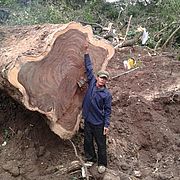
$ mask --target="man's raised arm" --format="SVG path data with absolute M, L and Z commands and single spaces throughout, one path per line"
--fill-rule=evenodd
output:
M 84 61 L 85 65 L 86 73 L 88 81 L 88 84 L 94 77 L 94 76 L 92 64 L 89 54 L 88 49 L 88 44 L 86 44 L 85 47 Z

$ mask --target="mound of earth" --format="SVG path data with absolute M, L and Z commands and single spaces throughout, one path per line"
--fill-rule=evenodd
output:
M 108 84 L 113 96 L 111 125 L 107 143 L 108 143 L 108 168 L 116 172 L 120 180 L 130 179 L 157 180 L 178 180 L 180 176 L 180 112 L 180 62 L 176 60 L 174 55 L 164 54 L 154 56 L 146 49 L 142 47 L 135 47 L 133 48 L 123 48 L 117 51 L 113 59 L 109 62 L 108 69 L 112 77 Z M 33 180 L 47 180 L 51 179 L 55 180 L 82 179 L 80 171 L 64 173 L 64 170 L 78 160 L 75 154 L 72 144 L 68 141 L 61 140 L 58 136 L 51 132 L 46 122 L 46 118 L 38 113 L 29 111 L 9 97 L 5 92 L 0 91 L 0 179 L 9 180 L 22 180 L 26 179 Z M 72 139 L 77 149 L 79 156 L 84 157 L 83 150 L 83 129 L 80 129 L 79 133 Z M 133 70 L 128 73 L 124 74 L 125 70 L 123 66 L 123 61 L 127 59 L 132 56 L 137 62 L 139 68 Z M 89 179 L 104 179 L 96 174 L 91 173 L 95 176 Z M 118 77 L 114 76 L 121 75 Z

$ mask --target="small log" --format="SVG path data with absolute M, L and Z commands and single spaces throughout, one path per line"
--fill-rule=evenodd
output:
M 89 44 L 90 54 L 92 58 L 95 72 L 100 69 L 105 69 L 114 52 L 114 48 L 105 40 L 98 40 L 93 37 L 92 27 L 88 26 L 83 26 L 79 23 L 71 22 L 71 23 L 59 25 L 51 25 L 51 24 L 31 26 L 21 27 L 0 27 L 0 55 L 0 88 L 6 90 L 9 94 L 11 96 L 22 103 L 27 108 L 33 111 L 37 111 L 47 116 L 51 130 L 64 139 L 70 139 L 78 129 L 80 120 L 79 115 L 81 109 L 84 92 L 81 92 L 77 85 L 77 81 L 86 77 L 83 56 L 84 58 L 83 46 L 88 40 Z

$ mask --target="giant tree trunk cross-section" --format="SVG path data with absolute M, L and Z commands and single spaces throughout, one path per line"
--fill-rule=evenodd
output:
M 46 115 L 49 120 L 51 129 L 62 138 L 67 139 L 72 137 L 79 128 L 79 120 L 78 115 L 80 114 L 84 92 L 81 91 L 77 85 L 77 81 L 82 77 L 86 78 L 83 57 L 84 57 L 83 46 L 88 40 L 90 53 L 93 63 L 94 71 L 96 72 L 100 69 L 105 69 L 109 60 L 110 60 L 114 53 L 114 48 L 107 42 L 103 40 L 98 40 L 93 37 L 91 26 L 83 26 L 78 23 L 72 22 L 68 24 L 58 25 L 49 25 L 21 27 L 17 27 L 4 30 L 3 28 L 0 29 L 0 33 L 3 34 L 2 43 L 0 51 L 1 53 L 0 66 L 1 74 L 0 83 L 0 88 L 5 85 L 7 89 L 12 86 L 12 90 L 14 88 L 21 93 L 16 93 L 16 99 L 20 100 L 28 109 L 36 111 Z M 14 96 L 11 90 L 10 95 Z

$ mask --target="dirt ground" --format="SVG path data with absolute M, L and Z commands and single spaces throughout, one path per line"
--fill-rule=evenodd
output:
M 108 69 L 112 77 L 108 84 L 113 96 L 111 124 L 110 131 L 107 142 L 108 150 L 108 169 L 113 170 L 121 180 L 134 180 L 138 179 L 149 180 L 180 180 L 180 80 L 180 62 L 176 60 L 176 56 L 169 53 L 163 53 L 157 56 L 143 47 L 135 47 L 133 48 L 124 48 L 118 51 L 108 65 Z M 64 173 L 63 169 L 71 166 L 77 159 L 71 142 L 62 140 L 50 130 L 46 122 L 46 118 L 38 113 L 29 111 L 16 102 L 4 92 L 0 90 L 0 180 L 47 180 L 51 179 L 56 180 L 71 180 L 82 179 L 80 171 L 75 172 Z M 139 68 L 127 74 L 122 75 L 125 71 L 123 65 L 123 61 L 128 59 L 130 56 L 134 58 L 138 61 Z M 83 128 L 78 133 L 72 140 L 77 148 L 78 156 L 84 157 L 83 150 Z M 90 179 L 102 179 L 104 178 L 96 176 Z M 117 74 L 121 74 L 121 76 L 114 78 Z

